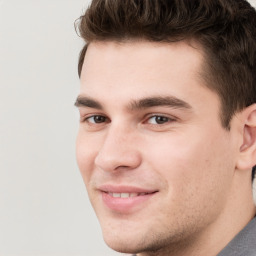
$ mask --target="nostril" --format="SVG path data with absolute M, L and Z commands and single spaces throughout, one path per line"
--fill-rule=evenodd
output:
M 125 169 L 129 168 L 129 166 L 121 165 L 122 166 L 118 166 L 114 169 Z

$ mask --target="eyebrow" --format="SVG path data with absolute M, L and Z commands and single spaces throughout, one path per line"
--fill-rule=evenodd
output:
M 133 100 L 130 104 L 129 108 L 132 110 L 149 108 L 151 107 L 164 106 L 179 109 L 192 109 L 191 105 L 184 101 L 173 96 L 160 96 L 156 97 L 151 97 L 145 98 L 138 100 Z
M 173 108 L 178 109 L 188 109 L 186 110 L 192 109 L 191 105 L 184 101 L 180 99 L 173 96 L 158 96 L 156 97 L 149 97 L 137 100 L 132 100 L 130 104 L 128 105 L 128 109 L 132 111 L 135 110 L 143 109 L 160 106 L 164 106 Z M 103 109 L 103 106 L 98 101 L 86 96 L 79 95 L 76 100 L 75 104 L 73 104 L 77 107 L 84 107 L 93 108 L 101 110 Z
M 79 95 L 76 100 L 75 104 L 73 104 L 77 107 L 85 107 L 98 109 L 102 110 L 103 108 L 103 106 L 97 101 L 91 98 L 85 96 Z

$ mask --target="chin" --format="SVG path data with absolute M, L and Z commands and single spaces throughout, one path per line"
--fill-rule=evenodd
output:
M 120 237 L 122 236 L 117 237 L 109 236 L 103 236 L 105 242 L 109 247 L 115 251 L 122 253 L 131 254 L 135 254 L 139 252 L 140 251 L 139 248 L 140 246 L 129 239 L 125 239 Z
M 107 245 L 113 250 L 121 253 L 130 254 L 136 254 L 141 253 L 154 252 L 158 255 L 162 255 L 161 251 L 162 253 L 163 246 L 167 245 L 163 243 L 164 242 L 157 239 L 159 238 L 153 238 L 156 240 L 152 241 L 151 241 L 149 237 L 146 238 L 145 236 L 137 237 L 130 237 L 130 239 L 126 237 L 127 238 L 121 238 L 121 234 L 120 236 L 104 236 L 104 240 Z
M 103 238 L 106 244 L 112 249 L 118 252 L 125 253 L 133 254 L 142 251 L 142 248 L 145 247 L 145 243 L 144 239 L 141 239 L 145 236 L 138 234 L 138 229 L 136 232 L 136 229 L 132 230 L 126 230 L 128 229 L 124 227 L 122 228 L 114 228 L 111 224 L 106 228 L 102 228 L 103 236 Z
M 103 233 L 103 237 L 105 242 L 109 247 L 115 251 L 122 253 L 131 254 L 136 254 L 144 252 L 155 251 L 161 250 L 163 244 L 157 235 L 151 235 L 147 232 L 143 233 L 143 228 L 137 226 L 136 224 L 137 228 L 129 226 L 130 227 L 124 226 L 118 229 L 113 228 L 110 224 L 106 229 L 102 229 Z

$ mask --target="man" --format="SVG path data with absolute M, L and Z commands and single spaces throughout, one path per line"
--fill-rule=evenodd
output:
M 252 170 L 256 162 L 256 13 L 249 3 L 243 0 L 93 0 L 90 7 L 80 19 L 79 30 L 86 43 L 80 55 L 79 64 L 79 74 L 81 81 L 81 89 L 75 105 L 80 109 L 80 127 L 77 140 L 77 161 L 91 201 L 102 228 L 104 239 L 111 248 L 119 252 L 136 254 L 140 256 L 151 255 L 199 256 L 230 255 L 256 255 L 256 223 L 252 189 Z

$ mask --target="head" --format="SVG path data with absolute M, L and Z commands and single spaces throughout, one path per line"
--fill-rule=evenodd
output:
M 81 94 L 76 103 L 80 110 L 81 123 L 77 141 L 77 160 L 92 203 L 102 227 L 104 238 L 111 248 L 125 252 L 139 252 L 160 251 L 168 245 L 170 251 L 190 247 L 209 233 L 213 234 L 220 223 L 225 223 L 227 216 L 247 197 L 250 206 L 252 169 L 256 161 L 255 139 L 256 113 L 256 37 L 256 11 L 244 0 L 137 1 L 95 0 L 80 19 L 78 29 L 86 43 L 80 54 L 78 70 L 81 81 Z M 131 196 L 127 198 L 115 198 L 115 196 Z M 241 216 L 238 211 L 234 215 Z

